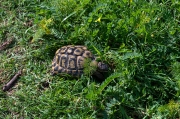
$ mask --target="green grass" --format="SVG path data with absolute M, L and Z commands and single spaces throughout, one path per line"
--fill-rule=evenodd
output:
M 0 0 L 0 44 L 12 38 L 14 39 L 13 43 L 0 52 L 0 89 L 5 84 L 21 69 L 23 73 L 18 82 L 10 91 L 6 92 L 0 91 L 0 118 L 4 119 L 15 118 L 72 118 L 93 119 L 97 118 L 112 119 L 149 119 L 180 118 L 180 74 L 180 44 L 180 2 L 177 0 L 120 0 L 122 1 L 114 0 L 56 0 L 51 1 L 45 0 L 21 0 L 14 2 L 10 0 Z M 106 79 L 102 82 L 90 76 L 83 76 L 77 79 L 72 77 L 50 76 L 51 64 L 55 51 L 65 45 L 85 45 L 101 60 L 107 63 L 110 67 L 109 71 L 105 74 Z

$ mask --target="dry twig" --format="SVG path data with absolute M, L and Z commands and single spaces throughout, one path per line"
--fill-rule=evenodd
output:
M 0 51 L 3 50 L 9 46 L 13 41 L 12 37 L 10 40 L 8 40 L 2 44 L 0 46 Z
M 18 78 L 22 73 L 21 69 L 20 72 L 19 70 L 17 74 L 15 74 L 15 75 L 7 84 L 3 86 L 3 91 L 7 91 L 14 86 L 17 81 Z

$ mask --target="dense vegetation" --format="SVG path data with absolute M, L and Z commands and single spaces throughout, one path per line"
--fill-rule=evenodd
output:
M 0 51 L 0 88 L 12 78 L 15 73 L 22 69 L 23 73 L 18 82 L 10 91 L 6 92 L 0 91 L 0 118 L 82 118 L 127 119 L 131 118 L 138 119 L 150 119 L 180 118 L 180 44 L 180 4 L 179 0 L 51 0 L 20 0 L 16 1 L 8 0 L 4 1 L 0 0 L 0 45 L 13 38 L 13 42 L 8 47 Z M 88 75 L 84 75 L 77 79 L 72 77 L 50 76 L 51 64 L 55 51 L 63 45 L 74 45 L 85 45 L 101 60 L 107 63 L 110 67 L 109 71 L 105 74 L 106 78 L 103 82 Z

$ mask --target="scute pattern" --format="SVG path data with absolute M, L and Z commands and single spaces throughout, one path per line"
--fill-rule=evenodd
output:
M 84 60 L 88 58 L 92 60 L 95 60 L 95 58 L 91 52 L 84 46 L 79 46 L 67 45 L 69 46 L 64 46 L 56 51 L 55 56 L 52 63 L 52 75 L 55 74 L 61 74 L 65 73 L 69 74 L 73 76 L 79 76 L 83 74 L 83 66 Z

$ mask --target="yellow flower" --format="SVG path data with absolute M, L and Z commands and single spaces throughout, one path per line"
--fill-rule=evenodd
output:
M 52 21 L 52 18 L 48 18 L 50 19 L 46 20 L 46 24 L 50 25 L 48 24 L 52 23 L 53 19 Z
M 101 22 L 101 17 L 100 17 L 94 22 Z
M 51 18 L 47 19 L 43 19 L 40 23 L 40 25 L 39 25 L 42 30 L 45 31 L 46 34 L 50 34 L 51 32 L 49 28 L 47 27 L 50 26 L 50 25 L 53 21 L 53 19 Z

